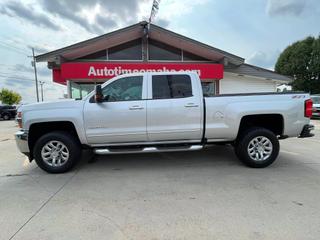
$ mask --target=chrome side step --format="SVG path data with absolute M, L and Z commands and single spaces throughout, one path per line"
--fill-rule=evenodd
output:
M 203 145 L 189 145 L 191 146 L 173 147 L 145 147 L 137 149 L 116 149 L 102 148 L 98 148 L 94 149 L 94 153 L 100 155 L 119 154 L 124 154 L 143 153 L 162 152 L 166 152 L 185 151 L 192 151 L 201 150 L 203 147 Z

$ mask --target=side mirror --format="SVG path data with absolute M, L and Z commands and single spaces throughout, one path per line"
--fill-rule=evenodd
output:
M 96 85 L 95 88 L 95 102 L 96 102 L 98 103 L 103 101 L 103 95 L 101 85 Z

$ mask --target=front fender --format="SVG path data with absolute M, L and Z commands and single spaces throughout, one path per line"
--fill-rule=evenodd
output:
M 23 128 L 27 130 L 29 130 L 31 125 L 36 123 L 53 122 L 62 121 L 71 122 L 74 126 L 78 136 L 81 143 L 82 144 L 87 144 L 87 140 L 85 135 L 84 126 L 83 122 L 82 109 L 75 108 L 73 109 L 44 109 L 34 110 L 28 111 L 23 113 Z

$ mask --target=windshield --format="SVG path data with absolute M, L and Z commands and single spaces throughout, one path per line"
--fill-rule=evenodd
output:
M 313 102 L 313 104 L 320 104 L 320 96 L 318 97 L 311 97 L 311 98 Z

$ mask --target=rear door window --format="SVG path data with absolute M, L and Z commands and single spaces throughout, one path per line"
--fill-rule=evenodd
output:
M 153 76 L 152 77 L 152 89 L 153 99 L 161 99 L 180 98 L 191 97 L 192 95 L 192 88 L 191 79 L 189 75 L 155 75 Z

